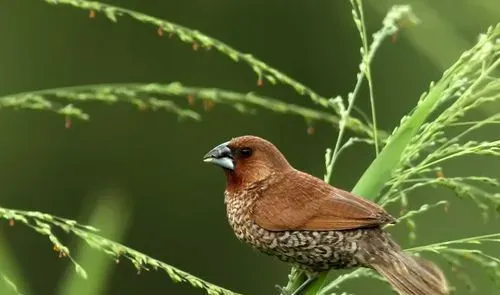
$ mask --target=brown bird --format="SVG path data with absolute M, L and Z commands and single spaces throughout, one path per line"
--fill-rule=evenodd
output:
M 310 274 L 308 284 L 317 273 L 331 268 L 344 269 L 355 267 L 372 268 L 385 278 L 400 295 L 440 295 L 449 293 L 444 274 L 433 264 L 423 259 L 405 254 L 382 228 L 385 224 L 392 223 L 396 220 L 378 205 L 346 191 L 336 188 L 313 176 L 293 168 L 279 150 L 269 141 L 253 136 L 242 136 L 221 144 L 214 148 L 204 156 L 204 161 L 222 167 L 226 177 L 225 203 L 227 207 L 227 217 L 238 239 L 243 241 L 262 252 L 277 257 L 283 261 L 291 263 Z M 293 293 L 297 294 L 307 285 L 303 285 Z

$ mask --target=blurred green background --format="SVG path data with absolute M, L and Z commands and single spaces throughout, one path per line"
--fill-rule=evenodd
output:
M 206 114 L 199 103 L 194 107 L 203 113 L 203 122 L 178 122 L 174 115 L 162 112 L 140 112 L 128 105 L 89 104 L 90 122 L 74 121 L 71 129 L 65 129 L 63 117 L 43 112 L 0 110 L 0 202 L 3 207 L 42 211 L 92 224 L 102 229 L 104 235 L 226 288 L 246 294 L 277 294 L 274 284 L 284 284 L 290 266 L 255 252 L 235 239 L 226 219 L 223 201 L 224 179 L 221 171 L 200 161 L 203 154 L 215 145 L 238 135 L 255 134 L 273 141 L 295 167 L 321 177 L 324 171 L 324 149 L 335 145 L 336 131 L 326 124 L 316 124 L 313 136 L 306 133 L 307 126 L 302 118 L 261 111 L 256 115 L 243 115 L 228 107 L 218 106 Z M 89 20 L 87 11 L 63 6 L 52 6 L 36 0 L 0 0 L 0 95 L 40 89 L 83 84 L 122 82 L 180 82 L 190 86 L 223 88 L 243 92 L 254 91 L 290 102 L 311 106 L 311 102 L 287 87 L 266 85 L 258 90 L 254 73 L 245 64 L 236 64 L 214 51 L 193 51 L 190 45 L 156 35 L 156 28 L 124 18 L 114 25 L 101 15 Z M 144 12 L 199 30 L 240 50 L 254 55 L 327 97 L 345 94 L 353 88 L 359 61 L 359 36 L 352 21 L 349 1 L 149 1 L 112 1 L 116 5 Z M 422 23 L 403 31 L 394 43 L 386 41 L 373 63 L 373 70 L 379 127 L 391 131 L 414 105 L 431 80 L 437 80 L 445 69 L 476 41 L 477 35 L 500 20 L 499 0 L 459 0 L 393 1 L 365 0 L 365 13 L 369 32 L 377 31 L 385 14 L 392 4 L 411 4 Z M 1 222 L 0 270 L 12 278 L 25 294 L 202 294 L 200 290 L 174 283 L 162 272 L 137 273 L 130 263 L 98 259 L 104 255 L 85 247 L 80 248 L 77 238 L 62 236 L 88 271 L 88 282 L 76 276 L 68 259 L 59 259 L 46 238 L 21 225 L 12 227 Z M 417 245 L 500 231 L 498 218 L 485 224 L 472 202 L 455 199 L 450 191 L 431 189 L 413 195 L 409 204 L 416 206 L 442 198 L 454 200 L 447 214 L 439 209 L 418 217 Z M 333 179 L 335 185 L 350 190 L 373 157 L 373 148 L 359 145 L 345 152 L 337 164 Z M 499 162 L 472 159 L 449 165 L 446 175 L 480 174 L 500 175 Z M 345 283 L 345 289 L 359 294 L 392 294 L 383 282 L 364 279 Z M 477 294 L 500 294 L 480 268 L 469 266 L 469 271 L 477 287 Z M 403 246 L 409 246 L 405 225 L 391 230 Z M 453 276 L 447 268 L 447 274 L 458 289 L 456 295 L 470 294 L 461 280 Z M 368 97 L 364 91 L 357 106 L 370 113 Z M 498 127 L 488 129 L 480 136 L 498 139 Z M 491 255 L 500 257 L 500 250 L 490 247 Z M 397 216 L 400 209 L 391 207 L 391 212 Z M 499 112 L 499 107 L 483 112 Z

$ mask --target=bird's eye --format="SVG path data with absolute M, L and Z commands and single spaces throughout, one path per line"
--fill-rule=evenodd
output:
M 249 148 L 244 148 L 240 150 L 240 152 L 241 156 L 245 157 L 249 157 L 252 153 L 252 150 Z

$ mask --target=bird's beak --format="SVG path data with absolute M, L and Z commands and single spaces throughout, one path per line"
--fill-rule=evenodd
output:
M 203 158 L 203 162 L 211 163 L 219 166 L 225 169 L 233 170 L 235 166 L 234 163 L 231 149 L 228 146 L 229 142 L 225 142 L 217 146 L 208 152 Z

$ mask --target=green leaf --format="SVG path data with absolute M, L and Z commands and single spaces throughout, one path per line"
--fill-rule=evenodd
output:
M 375 200 L 378 195 L 392 175 L 393 170 L 398 167 L 402 155 L 406 147 L 417 133 L 419 129 L 434 109 L 446 88 L 448 79 L 444 78 L 433 87 L 431 87 L 430 91 L 426 98 L 417 106 L 412 115 L 406 119 L 390 138 L 388 143 L 384 148 L 380 154 L 371 164 L 359 180 L 352 191 L 353 193 L 371 200 Z

